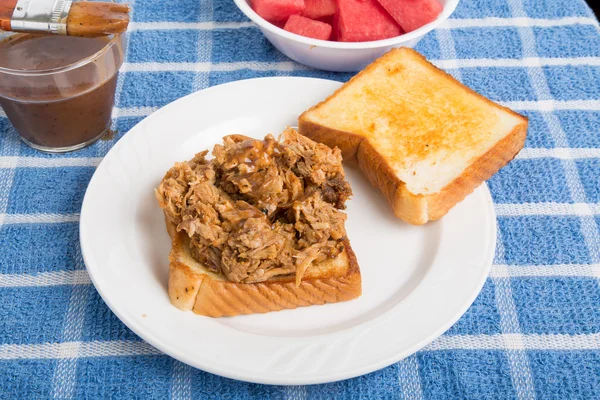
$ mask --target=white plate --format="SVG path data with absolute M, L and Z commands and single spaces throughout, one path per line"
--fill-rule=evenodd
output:
M 257 315 L 213 319 L 178 310 L 170 304 L 166 291 L 170 242 L 152 190 L 175 161 L 188 159 L 197 151 L 210 148 L 227 134 L 241 133 L 260 138 L 270 132 L 277 134 L 287 125 L 295 125 L 299 114 L 341 86 L 338 82 L 304 78 L 266 78 L 233 82 L 189 95 L 161 109 L 137 125 L 118 142 L 100 164 L 88 187 L 81 211 L 80 238 L 84 260 L 93 283 L 112 311 L 131 329 L 150 344 L 176 359 L 203 370 L 239 380 L 271 384 L 314 384 L 355 377 L 387 366 L 419 350 L 447 330 L 467 309 L 479 293 L 488 274 L 494 253 L 496 233 L 495 216 L 489 192 L 484 184 L 441 220 L 421 227 L 412 226 L 395 219 L 380 193 L 371 187 L 358 170 L 345 168 L 355 196 L 348 203 L 347 231 L 362 271 L 363 296 L 349 302 Z

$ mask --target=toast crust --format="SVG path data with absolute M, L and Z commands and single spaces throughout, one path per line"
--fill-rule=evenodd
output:
M 295 276 L 288 276 L 257 283 L 242 283 L 232 282 L 205 269 L 190 257 L 187 245 L 187 239 L 184 233 L 178 233 L 172 224 L 166 221 L 169 234 L 172 240 L 172 249 L 169 257 L 170 263 L 168 293 L 171 303 L 181 310 L 192 311 L 197 314 L 212 317 L 233 316 L 243 314 L 263 313 L 319 304 L 332 303 L 351 300 L 360 296 L 362 292 L 361 276 L 357 260 L 348 240 L 344 241 L 344 251 L 333 261 L 329 260 L 308 268 L 299 286 L 295 285 Z
M 352 164 L 357 164 L 373 185 L 381 190 L 398 218 L 415 225 L 421 225 L 431 220 L 436 220 L 442 217 L 455 205 L 471 193 L 482 183 L 511 161 L 524 146 L 528 123 L 527 118 L 507 108 L 495 103 L 457 81 L 452 76 L 430 64 L 420 53 L 408 48 L 400 48 L 391 50 L 348 81 L 326 99 L 302 113 L 298 119 L 299 132 L 307 137 L 332 147 L 336 146 L 341 149 L 344 160 Z M 403 52 L 430 66 L 430 72 L 448 80 L 479 100 L 504 111 L 520 120 L 513 130 L 485 153 L 476 159 L 457 177 L 437 193 L 426 195 L 412 193 L 406 188 L 406 184 L 397 176 L 392 167 L 370 142 L 367 137 L 354 133 L 326 127 L 311 120 L 310 113 L 340 94 L 344 88 L 373 70 L 388 57 L 393 57 L 395 53 Z
M 429 220 L 436 220 L 444 216 L 450 209 L 455 204 L 463 200 L 466 196 L 474 191 L 480 184 L 489 179 L 499 170 L 508 164 L 518 153 L 523 148 L 526 137 L 527 125 L 526 123 L 517 126 L 503 139 L 487 152 L 476 160 L 458 177 L 437 194 L 426 197 Z

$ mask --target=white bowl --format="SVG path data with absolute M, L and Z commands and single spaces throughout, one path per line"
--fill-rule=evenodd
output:
M 234 0 L 239 9 L 251 20 L 255 23 L 266 37 L 277 49 L 290 58 L 298 62 L 318 69 L 344 72 L 361 70 L 373 61 L 391 49 L 397 47 L 414 47 L 422 37 L 446 20 L 456 8 L 459 0 L 438 0 L 445 7 L 436 20 L 414 31 L 395 37 L 382 40 L 366 42 L 342 42 L 326 41 L 309 38 L 286 31 L 270 23 L 254 12 L 246 0 Z

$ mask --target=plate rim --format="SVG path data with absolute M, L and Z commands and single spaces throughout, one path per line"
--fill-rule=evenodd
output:
M 321 376 L 318 375 L 309 380 L 295 380 L 289 377 L 243 375 L 234 371 L 229 372 L 221 368 L 212 366 L 184 356 L 174 356 L 172 351 L 150 330 L 142 326 L 138 326 L 137 321 L 128 319 L 126 313 L 121 311 L 116 303 L 106 294 L 94 273 L 90 269 L 89 265 L 93 263 L 87 253 L 87 244 L 84 238 L 87 232 L 85 207 L 89 202 L 89 193 L 95 179 L 111 153 L 116 153 L 130 141 L 131 137 L 137 134 L 135 129 L 146 122 L 150 118 L 156 118 L 184 99 L 197 96 L 204 96 L 208 92 L 220 89 L 224 86 L 233 86 L 250 81 L 292 81 L 305 80 L 320 81 L 342 85 L 343 82 L 326 79 L 305 77 L 289 77 L 265 77 L 237 80 L 214 86 L 188 94 L 165 105 L 140 121 L 127 132 L 106 154 L 97 167 L 86 189 L 82 204 L 79 225 L 79 237 L 82 256 L 86 270 L 94 287 L 110 310 L 130 329 L 140 338 L 164 354 L 198 369 L 217 375 L 246 382 L 273 385 L 309 385 L 334 382 L 359 376 L 382 369 L 403 359 L 419 351 L 439 337 L 458 321 L 471 306 L 480 293 L 489 275 L 495 254 L 497 239 L 497 218 L 493 204 L 493 200 L 487 184 L 483 182 L 471 195 L 480 195 L 485 205 L 485 214 L 489 221 L 488 241 L 483 259 L 482 271 L 477 282 L 468 298 L 446 323 L 441 325 L 433 332 L 425 336 L 415 344 L 378 361 L 367 365 L 362 365 Z M 376 318 L 383 318 L 393 310 L 391 308 Z M 332 335 L 337 332 L 331 332 L 326 335 Z

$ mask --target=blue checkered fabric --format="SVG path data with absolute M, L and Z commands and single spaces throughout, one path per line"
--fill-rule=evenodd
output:
M 280 54 L 236 8 L 232 0 L 135 1 L 126 63 L 120 76 L 114 126 L 120 133 L 111 141 L 101 141 L 82 151 L 59 156 L 39 153 L 22 144 L 6 118 L 0 114 L 0 398 L 13 399 L 71 398 L 282 399 L 380 398 L 400 399 L 600 399 L 600 28 L 584 0 L 462 0 L 452 18 L 417 44 L 417 50 L 477 91 L 526 115 L 531 122 L 526 147 L 516 159 L 489 181 L 498 217 L 498 244 L 491 274 L 478 298 L 462 318 L 438 340 L 403 361 L 365 376 L 330 384 L 299 387 L 267 386 L 238 382 L 193 369 L 151 348 L 122 324 L 100 298 L 86 274 L 78 243 L 78 216 L 84 192 L 98 162 L 121 136 L 152 111 L 190 92 L 230 81 L 265 76 L 310 76 L 346 81 L 352 74 L 317 71 L 299 65 Z

